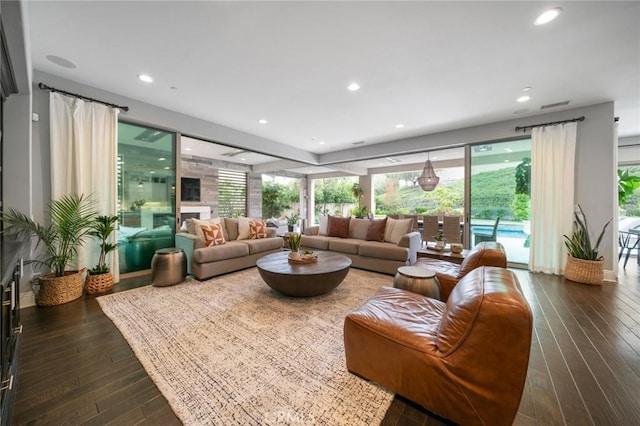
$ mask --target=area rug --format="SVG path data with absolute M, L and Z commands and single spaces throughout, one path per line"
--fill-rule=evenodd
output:
M 343 338 L 343 323 L 346 314 L 361 304 L 382 285 L 391 285 L 392 277 L 353 269 L 340 286 L 328 294 L 311 298 L 291 298 L 279 295 L 263 282 L 254 268 L 202 282 L 190 280 L 172 287 L 146 287 L 100 297 L 98 301 L 103 310 L 119 329 L 152 379 L 169 402 L 175 413 L 185 425 L 279 424 L 373 425 L 381 422 L 393 398 L 393 394 L 346 371 Z

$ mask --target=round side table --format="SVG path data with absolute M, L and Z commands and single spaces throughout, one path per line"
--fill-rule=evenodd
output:
M 187 273 L 187 261 L 185 253 L 182 249 L 174 248 L 165 248 L 156 250 L 151 263 L 152 275 L 152 285 L 157 286 L 168 286 L 177 284 L 185 281 Z
M 440 284 L 436 276 L 435 272 L 423 267 L 415 266 L 402 266 L 404 267 L 399 267 L 393 281 L 394 287 L 402 289 L 440 300 Z

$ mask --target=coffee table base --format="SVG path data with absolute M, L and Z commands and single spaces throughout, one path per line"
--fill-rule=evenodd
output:
M 265 283 L 274 290 L 284 295 L 294 297 L 312 297 L 327 293 L 339 286 L 349 272 L 351 261 L 347 256 L 326 252 L 318 253 L 319 258 L 317 263 L 295 265 L 289 264 L 286 257 L 288 253 L 284 252 L 268 255 L 258 260 L 257 265 L 260 274 Z

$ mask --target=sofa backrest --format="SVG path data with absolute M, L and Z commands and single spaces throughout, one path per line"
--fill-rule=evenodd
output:
M 506 268 L 507 266 L 507 260 L 505 251 L 503 245 L 497 242 L 481 242 L 476 245 L 464 259 L 460 266 L 458 274 L 458 279 L 459 279 L 465 276 L 471 271 L 481 266 L 492 266 Z

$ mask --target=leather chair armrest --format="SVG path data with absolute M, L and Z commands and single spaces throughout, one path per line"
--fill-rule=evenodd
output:
M 306 235 L 319 235 L 319 225 L 315 225 L 313 226 L 309 226 L 304 229 L 303 234 Z

